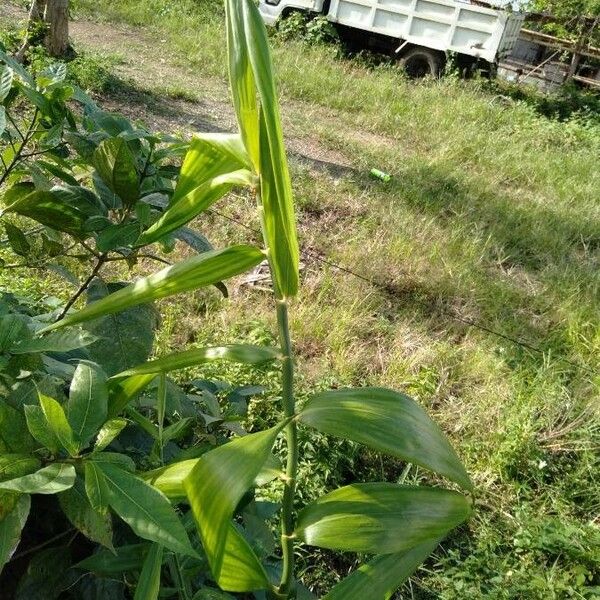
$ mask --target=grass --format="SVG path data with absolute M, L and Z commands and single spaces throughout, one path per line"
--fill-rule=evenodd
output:
M 599 390 L 600 315 L 600 128 L 598 114 L 582 112 L 560 120 L 543 117 L 535 104 L 505 94 L 483 82 L 449 79 L 412 84 L 387 63 L 373 69 L 356 60 L 339 60 L 336 48 L 273 40 L 287 134 L 333 157 L 344 157 L 344 167 L 294 157 L 293 172 L 303 246 L 382 284 L 375 285 L 304 257 L 303 289 L 291 315 L 304 396 L 310 389 L 347 385 L 383 385 L 405 390 L 421 402 L 446 430 L 472 474 L 478 488 L 477 513 L 469 525 L 446 541 L 403 594 L 408 598 L 531 599 L 596 598 L 600 592 L 598 448 L 600 444 Z M 222 92 L 225 67 L 219 2 L 81 0 L 81 9 L 95 17 L 142 27 L 166 39 L 175 68 L 191 68 L 195 74 L 186 88 L 178 77 L 154 79 L 147 63 L 144 91 L 202 102 Z M 185 304 L 176 299 L 162 303 L 163 321 L 157 351 L 161 353 L 190 344 L 258 340 L 274 332 L 268 295 L 242 285 L 227 302 L 211 291 L 196 294 Z M 307 500 L 332 485 L 357 478 L 397 477 L 402 466 L 325 438 L 304 439 L 304 450 L 317 467 L 304 463 L 302 488 Z M 320 592 L 346 571 L 350 564 L 328 554 L 302 549 L 303 580 Z M 252 234 L 212 213 L 199 220 L 199 227 L 217 243 L 252 238 Z M 198 374 L 242 384 L 271 382 L 272 374 L 232 369 L 222 371 L 201 370 Z M 217 209 L 252 226 L 256 225 L 251 199 L 237 196 Z M 543 352 L 535 352 L 465 323 L 466 319 L 537 346 Z M 394 175 L 388 185 L 367 178 L 372 166 Z M 268 418 L 271 400 L 258 400 L 250 418 Z M 413 469 L 408 478 L 417 482 L 427 474 Z M 149 42 L 146 56 L 157 56 Z

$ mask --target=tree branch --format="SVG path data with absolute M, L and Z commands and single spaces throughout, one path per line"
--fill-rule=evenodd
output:
M 55 321 L 61 321 L 66 315 L 72 306 L 87 289 L 102 267 L 107 259 L 106 254 L 101 254 L 89 277 L 85 280 L 77 291 L 67 303 Z

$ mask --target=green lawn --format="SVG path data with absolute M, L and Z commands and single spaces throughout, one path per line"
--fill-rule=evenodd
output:
M 476 81 L 407 82 L 392 65 L 369 68 L 359 61 L 338 60 L 334 49 L 273 40 L 286 128 L 290 136 L 324 152 L 324 164 L 292 156 L 302 246 L 305 250 L 302 292 L 291 313 L 303 389 L 355 384 L 383 385 L 407 391 L 424 405 L 449 434 L 477 484 L 477 512 L 469 524 L 444 543 L 401 597 L 456 599 L 600 598 L 599 372 L 600 338 L 600 117 L 559 122 L 540 115 L 533 106 L 512 100 Z M 84 15 L 127 23 L 166 40 L 169 61 L 176 67 L 192 68 L 188 88 L 177 78 L 178 93 L 198 102 L 222 93 L 225 51 L 218 2 L 183 0 L 79 0 Z M 267 339 L 273 330 L 268 295 L 243 286 L 226 302 L 211 292 L 194 294 L 187 304 L 173 300 L 164 303 L 159 353 L 189 343 Z M 355 449 L 320 438 L 304 440 L 306 455 L 319 463 L 301 466 L 305 498 L 348 479 L 397 478 L 403 467 Z M 331 555 L 301 550 L 304 581 L 319 591 L 344 573 L 349 564 Z M 253 234 L 213 213 L 199 220 L 198 225 L 216 244 Z M 251 199 L 237 195 L 216 208 L 253 227 Z M 232 369 L 226 372 L 202 370 L 203 375 L 250 383 L 249 378 L 272 380 L 271 374 Z M 145 62 L 144 92 L 163 93 L 176 84 L 152 76 L 152 64 Z M 371 283 L 314 260 L 315 253 L 355 271 Z M 467 323 L 473 322 L 541 349 L 537 352 Z M 394 175 L 389 185 L 368 178 L 372 166 Z M 251 417 L 259 419 L 270 410 L 268 402 L 260 402 Z M 413 468 L 407 480 L 420 481 L 427 475 Z M 123 57 L 135 67 L 135 56 Z

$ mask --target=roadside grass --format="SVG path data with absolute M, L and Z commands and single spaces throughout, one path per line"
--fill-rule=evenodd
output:
M 594 119 L 583 116 L 562 122 L 540 116 L 534 106 L 488 91 L 486 83 L 451 79 L 411 84 L 390 64 L 370 69 L 359 61 L 338 60 L 335 49 L 274 40 L 287 133 L 349 158 L 350 167 L 326 169 L 295 156 L 292 163 L 303 248 L 303 289 L 293 311 L 292 327 L 299 354 L 302 397 L 311 389 L 350 385 L 382 385 L 403 389 L 422 403 L 444 428 L 468 466 L 477 486 L 476 513 L 470 524 L 446 541 L 402 594 L 407 598 L 531 599 L 594 598 L 600 593 L 599 472 L 600 423 L 598 358 L 600 351 L 600 128 Z M 168 93 L 174 99 L 201 100 L 225 74 L 219 2 L 80 0 L 85 14 L 145 27 L 167 39 L 173 62 L 195 69 L 199 80 L 186 85 L 151 78 L 139 95 Z M 271 322 L 267 296 L 255 288 L 235 282 L 228 301 L 212 290 L 198 292 L 183 305 L 178 298 L 161 302 L 162 326 L 157 344 L 158 355 L 191 345 L 268 340 L 275 325 Z M 308 502 L 333 484 L 382 476 L 396 481 L 403 466 L 326 437 L 306 438 L 301 486 Z M 304 581 L 320 593 L 353 564 L 337 555 L 301 548 L 300 557 Z M 254 239 L 253 233 L 212 212 L 199 219 L 198 226 L 215 244 Z M 193 375 L 238 384 L 270 384 L 275 378 L 267 371 L 222 366 L 197 369 Z M 216 209 L 250 227 L 258 227 L 250 197 L 234 195 Z M 248 420 L 271 418 L 274 396 L 256 399 Z M 539 347 L 539 353 L 464 323 L 466 319 Z M 314 260 L 314 253 L 354 270 L 378 286 Z M 394 175 L 389 185 L 367 178 L 372 166 Z M 23 293 L 42 292 L 47 282 L 25 277 Z M 417 482 L 428 474 L 412 468 L 407 480 Z

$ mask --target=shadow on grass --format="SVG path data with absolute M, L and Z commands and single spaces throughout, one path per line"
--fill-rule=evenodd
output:
M 402 198 L 404 207 L 416 215 L 427 214 L 435 220 L 436 226 L 447 232 L 455 254 L 457 246 L 456 231 L 460 230 L 464 238 L 465 254 L 471 254 L 475 243 L 482 257 L 470 272 L 424 280 L 399 277 L 394 281 L 387 281 L 384 274 L 374 276 L 391 301 L 385 316 L 391 320 L 402 314 L 416 318 L 448 335 L 448 329 L 459 338 L 470 327 L 460 319 L 471 320 L 511 338 L 517 338 L 553 356 L 593 364 L 591 349 L 576 345 L 577 331 L 588 331 L 593 340 L 594 315 L 598 308 L 598 261 L 600 257 L 600 223 L 587 215 L 592 211 L 579 212 L 574 209 L 553 210 L 551 206 L 516 201 L 500 191 L 492 192 L 479 189 L 430 165 L 425 165 L 406 172 L 388 184 L 382 202 L 391 196 Z M 516 369 L 526 365 L 539 369 L 545 360 L 543 355 L 498 338 L 499 345 L 512 348 L 506 358 Z M 576 308 L 571 301 L 573 295 L 578 299 Z M 457 248 L 463 247 L 463 239 L 459 238 Z M 574 367 L 565 362 L 566 371 Z

